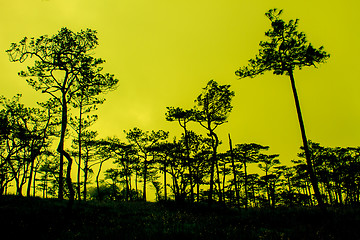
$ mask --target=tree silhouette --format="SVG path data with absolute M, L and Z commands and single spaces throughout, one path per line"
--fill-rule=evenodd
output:
M 319 180 L 320 191 L 324 200 L 329 204 L 351 204 L 360 201 L 359 191 L 360 163 L 359 159 L 360 153 L 360 149 L 352 147 L 337 147 L 333 148 L 321 146 L 320 144 L 309 140 L 308 144 L 310 153 L 314 163 L 314 168 Z M 305 158 L 305 152 L 303 147 L 301 147 L 301 152 L 298 154 L 300 158 Z
M 134 164 L 137 158 L 137 151 L 134 146 L 130 144 L 126 144 L 122 142 L 116 137 L 112 137 L 107 140 L 109 143 L 109 149 L 108 149 L 111 153 L 114 160 L 114 163 L 118 165 L 120 170 L 121 175 L 119 176 L 124 179 L 125 183 L 125 200 L 127 201 L 131 200 L 131 193 L 130 195 L 131 189 L 131 176 L 134 170 L 133 168 L 133 164 Z
M 248 144 L 236 144 L 235 148 L 233 150 L 234 158 L 241 161 L 243 163 L 244 169 L 244 185 L 245 191 L 245 208 L 249 207 L 248 206 L 248 199 L 249 201 L 248 192 L 248 175 L 247 168 L 249 163 L 257 163 L 258 161 L 259 155 L 261 150 L 266 150 L 270 147 L 266 146 L 263 146 L 258 144 L 252 143 Z
M 72 147 L 77 150 L 74 151 L 74 156 L 78 156 L 78 160 L 79 159 L 83 159 L 84 165 L 82 169 L 80 165 L 81 161 L 77 162 L 79 166 L 80 170 L 82 170 L 84 174 L 83 181 L 83 198 L 85 202 L 87 199 L 87 187 L 89 179 L 89 174 L 93 172 L 92 168 L 93 164 L 92 164 L 98 157 L 97 153 L 99 146 L 98 141 L 96 138 L 98 134 L 97 131 L 83 130 L 81 135 L 82 135 L 81 139 L 77 138 L 73 139 L 73 143 Z M 81 189 L 80 187 L 81 183 L 80 178 L 80 174 L 78 171 L 78 185 L 77 189 L 78 195 L 78 199 L 81 200 Z M 81 148 L 78 148 L 80 139 L 81 144 Z M 80 149 L 84 149 L 81 152 Z M 79 156 L 81 154 L 81 158 Z
M 146 201 L 146 188 L 147 180 L 149 172 L 148 170 L 149 164 L 149 152 L 150 148 L 154 146 L 157 143 L 162 140 L 165 140 L 168 136 L 168 132 L 163 131 L 163 130 L 148 132 L 135 127 L 135 128 L 128 131 L 124 131 L 126 134 L 126 138 L 128 139 L 130 143 L 134 144 L 139 152 L 139 158 L 140 156 L 143 160 L 143 179 L 144 183 L 143 188 L 143 201 Z
M 74 130 L 77 134 L 78 155 L 78 159 L 77 164 L 78 164 L 77 177 L 77 189 L 79 200 L 81 200 L 81 196 L 80 191 L 81 191 L 80 176 L 82 160 L 82 144 L 83 132 L 92 125 L 93 125 L 98 118 L 98 115 L 85 115 L 93 111 L 97 110 L 96 104 L 102 104 L 105 100 L 92 95 L 90 86 L 86 86 L 82 89 L 77 93 L 76 93 L 72 103 L 73 107 L 79 109 L 78 116 L 70 117 L 69 121 L 70 125 Z M 86 193 L 84 193 L 84 198 L 86 198 Z M 86 182 L 84 186 L 86 186 Z
M 212 139 L 203 137 L 203 136 L 192 131 L 188 132 L 189 139 L 188 137 L 190 149 L 192 156 L 192 160 L 191 158 L 192 163 L 194 183 L 196 186 L 196 194 L 197 202 L 200 202 L 201 185 L 206 184 L 205 179 L 208 175 L 210 164 L 211 166 L 209 159 L 211 159 L 211 145 Z
M 191 162 L 190 154 L 189 137 L 187 125 L 190 121 L 194 121 L 194 117 L 195 113 L 192 109 L 188 110 L 184 110 L 180 108 L 167 107 L 166 120 L 169 121 L 178 121 L 179 125 L 184 129 L 184 136 L 186 151 L 186 159 L 189 172 L 190 188 L 190 194 L 191 202 L 195 201 L 194 200 L 193 183 L 193 178 Z
M 60 140 L 57 149 L 60 154 L 59 193 L 58 195 L 59 199 L 63 199 L 63 157 L 67 158 L 68 164 L 66 175 L 66 180 L 70 194 L 69 206 L 71 206 L 74 198 L 74 192 L 70 175 L 72 163 L 72 159 L 70 155 L 64 148 L 64 143 L 68 120 L 68 106 L 82 89 L 85 89 L 89 95 L 98 95 L 105 91 L 114 89 L 118 81 L 113 75 L 107 73 L 103 74 L 101 65 L 105 61 L 92 57 L 91 54 L 98 44 L 98 40 L 95 31 L 89 29 L 75 33 L 67 28 L 62 28 L 58 33 L 51 37 L 47 36 L 42 36 L 37 39 L 24 37 L 19 43 L 12 43 L 9 50 L 7 52 L 12 62 L 23 62 L 29 58 L 35 57 L 34 65 L 25 71 L 20 72 L 19 75 L 28 78 L 27 82 L 34 88 L 50 95 L 61 105 L 62 111 Z
M 235 159 L 233 150 L 232 141 L 230 135 L 231 134 L 228 134 L 230 151 L 229 153 L 231 160 L 231 164 L 233 175 L 233 183 L 235 187 L 235 194 L 236 200 L 235 200 L 237 208 L 238 207 L 240 207 L 240 196 L 238 186 L 237 175 L 237 167 L 235 163 Z
M 55 153 L 51 151 L 48 151 L 44 157 L 47 158 L 42 163 L 38 170 L 39 175 L 40 173 L 40 178 L 36 179 L 41 183 L 37 185 L 37 187 L 43 193 L 42 196 L 44 198 L 48 198 L 48 196 L 49 192 L 52 196 L 51 182 L 55 185 L 57 185 L 58 178 L 58 174 L 59 166 L 57 157 Z
M 265 172 L 265 177 L 264 177 L 267 195 L 269 207 L 271 205 L 270 203 L 271 201 L 270 192 L 269 179 L 272 177 L 269 177 L 270 169 L 276 165 L 280 164 L 280 162 L 277 158 L 280 156 L 276 154 L 272 155 L 260 154 L 259 158 L 258 159 L 259 163 L 258 166 L 261 170 Z M 274 199 L 273 202 L 274 204 Z
M 293 73 L 295 69 L 300 69 L 306 66 L 315 66 L 319 63 L 323 63 L 329 58 L 329 54 L 324 51 L 322 47 L 316 49 L 308 42 L 304 33 L 297 30 L 298 24 L 298 19 L 286 22 L 280 18 L 283 10 L 271 9 L 265 14 L 271 22 L 272 29 L 268 30 L 265 34 L 269 39 L 268 41 L 261 41 L 258 55 L 253 59 L 249 59 L 249 65 L 241 68 L 234 73 L 240 78 L 253 77 L 260 75 L 267 71 L 273 71 L 273 74 L 278 75 L 287 74 L 290 78 L 293 93 L 300 126 L 302 138 L 306 156 L 306 160 L 310 177 L 316 198 L 320 207 L 324 209 L 324 204 L 319 191 L 316 175 L 314 173 L 311 158 L 308 147 L 304 124 L 302 116 Z
M 111 138 L 106 138 L 108 139 L 104 139 L 96 140 L 96 144 L 97 148 L 96 151 L 97 161 L 90 166 L 91 167 L 97 165 L 99 165 L 97 174 L 96 175 L 96 192 L 95 194 L 98 200 L 103 200 L 103 196 L 104 196 L 103 192 L 101 192 L 100 181 L 100 172 L 101 174 L 103 164 L 107 161 L 113 157 L 112 151 L 110 150 L 112 146 L 111 144 L 112 140 Z
M 14 179 L 16 183 L 17 194 L 22 196 L 22 188 L 28 179 L 27 195 L 30 196 L 30 191 L 34 173 L 35 171 L 35 162 L 38 157 L 45 152 L 50 143 L 49 137 L 52 133 L 52 126 L 51 117 L 53 113 L 50 108 L 46 109 L 34 108 L 27 107 L 19 102 L 21 95 L 17 95 L 11 100 L 4 97 L 0 97 L 1 108 L 0 113 L 1 128 L 0 135 L 0 177 L 1 189 L 3 189 L 8 182 Z M 43 103 L 44 107 L 47 104 Z
M 212 153 L 210 172 L 210 179 L 209 200 L 210 204 L 213 200 L 214 176 L 214 169 L 217 164 L 217 149 L 219 144 L 219 140 L 217 135 L 214 130 L 219 126 L 227 122 L 227 118 L 232 109 L 231 101 L 233 96 L 234 96 L 234 92 L 229 89 L 231 85 L 219 85 L 215 80 L 210 80 L 207 84 L 205 88 L 203 88 L 203 92 L 199 95 L 195 101 L 196 105 L 195 110 L 195 120 L 204 128 L 208 131 L 208 134 L 211 139 Z M 222 197 L 220 193 L 219 200 L 222 201 Z M 219 188 L 220 190 L 220 183 Z
M 190 177 L 186 170 L 188 167 L 188 159 L 186 151 L 186 147 L 184 145 L 184 139 L 179 141 L 174 140 L 171 146 L 173 150 L 169 154 L 169 173 L 172 177 L 173 183 L 171 187 L 175 197 L 175 201 L 180 202 L 184 202 L 186 198 L 187 194 L 186 189 L 189 184 L 189 179 Z

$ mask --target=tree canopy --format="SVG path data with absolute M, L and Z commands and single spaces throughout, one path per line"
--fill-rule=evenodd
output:
M 315 66 L 318 64 L 326 62 L 330 55 L 324 51 L 324 47 L 315 48 L 312 44 L 308 42 L 307 38 L 304 32 L 298 31 L 298 19 L 294 20 L 284 21 L 281 17 L 283 10 L 271 9 L 264 15 L 271 21 L 271 29 L 265 32 L 265 36 L 269 39 L 266 41 L 261 41 L 259 44 L 260 47 L 259 52 L 255 57 L 249 60 L 249 65 L 240 68 L 234 73 L 240 78 L 251 77 L 251 78 L 264 73 L 270 71 L 277 75 L 289 74 L 289 71 L 292 71 L 296 69 L 301 69 L 305 66 Z

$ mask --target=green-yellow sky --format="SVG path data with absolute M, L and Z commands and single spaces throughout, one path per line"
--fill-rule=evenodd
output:
M 33 104 L 36 100 L 45 98 L 45 94 L 37 93 L 22 79 L 17 76 L 18 71 L 25 68 L 27 64 L 10 63 L 5 52 L 12 42 L 17 42 L 24 36 L 54 35 L 64 25 L 75 31 L 88 28 L 97 30 L 100 43 L 95 55 L 106 60 L 105 71 L 115 74 L 120 81 L 118 89 L 106 96 L 107 100 L 98 113 L 100 117 L 96 125 L 101 137 L 116 135 L 124 137 L 123 131 L 137 126 L 145 130 L 169 130 L 173 136 L 181 133 L 178 124 L 166 122 L 164 115 L 167 106 L 192 107 L 194 100 L 208 81 L 213 79 L 222 84 L 230 84 L 236 93 L 233 103 L 234 107 L 228 123 L 217 128 L 219 135 L 226 145 L 221 148 L 227 149 L 227 133 L 231 133 L 234 143 L 254 142 L 270 146 L 271 152 L 281 154 L 281 160 L 286 163 L 295 158 L 301 143 L 301 138 L 289 79 L 285 76 L 275 76 L 270 73 L 251 79 L 237 80 L 234 72 L 257 53 L 259 40 L 264 40 L 264 32 L 271 26 L 264 14 L 270 8 L 284 9 L 284 19 L 300 19 L 299 28 L 306 33 L 309 40 L 315 46 L 323 45 L 331 55 L 327 64 L 295 72 L 295 76 L 308 138 L 327 146 L 360 146 L 360 84 L 358 70 L 360 51 L 360 13 L 360 2 L 355 0 L 333 1 L 317 0 L 288 1 L 282 0 L 266 1 L 218 0 L 82 0 L 0 0 L 0 67 L 1 73 L 0 94 L 9 97 L 22 92 L 25 104 Z

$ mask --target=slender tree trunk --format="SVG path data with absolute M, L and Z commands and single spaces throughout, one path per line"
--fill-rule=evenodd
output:
M 46 172 L 43 180 L 43 198 L 45 198 L 45 193 L 47 185 L 47 174 Z
M 210 174 L 210 180 L 209 199 L 209 203 L 211 204 L 213 201 L 213 197 L 214 179 L 214 175 L 215 165 L 217 161 L 217 152 L 218 140 L 217 136 L 214 132 L 210 130 L 210 123 L 208 123 L 208 128 L 210 132 L 210 135 L 212 139 L 212 147 L 213 151 L 211 159 Z M 221 198 L 220 201 L 222 200 Z
M 36 181 L 37 169 L 39 168 L 36 168 L 35 172 L 34 170 L 33 183 L 33 195 L 35 198 L 36 194 Z
M 67 105 L 66 98 L 65 94 L 63 94 L 62 103 L 62 117 L 61 130 L 60 141 L 57 150 L 60 154 L 61 158 L 60 159 L 60 168 L 62 167 L 63 163 L 63 157 L 65 157 L 66 158 L 68 162 L 66 176 L 66 181 L 69 191 L 69 200 L 68 205 L 69 209 L 71 209 L 73 204 L 74 198 L 75 193 L 72 184 L 71 175 L 72 159 L 70 155 L 64 149 L 64 142 L 67 125 Z M 60 184 L 60 179 L 59 182 L 59 199 L 63 199 L 63 188 L 62 181 Z M 62 180 L 62 170 L 60 170 L 59 176 Z
M 219 202 L 222 202 L 223 201 L 222 196 L 222 191 L 220 178 L 219 163 L 218 158 L 216 161 L 215 167 L 216 166 L 217 177 L 218 193 L 219 198 Z
M 296 89 L 295 82 L 292 70 L 288 71 L 290 77 L 295 103 L 299 122 L 305 153 L 308 170 L 308 171 L 312 185 L 316 199 L 317 199 L 319 207 L 325 210 L 325 205 L 321 196 L 316 175 L 315 174 L 312 163 L 311 156 L 308 145 L 308 142 L 306 136 L 305 129 L 301 112 L 300 105 Z
M 30 197 L 31 193 L 31 187 L 32 179 L 34 170 L 34 166 L 35 158 L 31 163 L 29 176 L 28 179 L 27 193 L 27 197 Z
M 309 196 L 309 205 L 312 206 L 313 206 L 313 202 L 312 197 L 311 189 L 310 185 L 308 181 L 306 181 L 306 192 Z
M 244 183 L 245 197 L 245 209 L 249 208 L 248 207 L 248 189 L 247 191 L 248 186 L 247 171 L 246 160 L 244 160 L 244 170 L 245 176 L 244 174 L 245 179 Z
M 268 206 L 271 206 L 270 192 L 269 187 L 268 176 L 268 172 L 266 169 L 265 174 L 266 184 L 266 188 L 268 200 Z
M 79 150 L 78 155 L 78 161 L 77 178 L 77 184 L 78 200 L 81 201 L 81 182 L 80 178 L 81 168 L 82 148 L 81 134 L 82 132 L 82 100 L 81 98 L 79 113 L 79 121 L 78 138 L 78 148 Z
M 226 164 L 224 161 L 223 169 L 223 173 L 222 188 L 222 193 L 224 204 L 226 201 L 225 192 L 226 176 Z
M 86 150 L 86 159 L 84 163 L 85 164 L 84 167 L 84 183 L 83 183 L 84 185 L 83 198 L 85 202 L 87 199 L 87 186 L 88 172 L 88 168 L 89 168 L 88 164 L 89 158 L 88 154 L 89 154 L 88 150 Z
M 236 171 L 235 162 L 233 154 L 232 141 L 231 142 L 230 132 L 228 135 L 229 139 L 230 151 L 232 166 L 233 172 L 234 184 L 235 188 L 236 204 L 237 207 L 240 207 L 240 198 L 238 189 L 237 180 L 237 176 Z
M 67 120 L 67 113 L 64 112 L 68 110 L 67 109 L 65 111 L 64 106 L 65 105 L 66 105 L 66 93 L 63 92 L 62 95 L 62 114 L 61 133 L 59 143 L 57 150 L 59 152 L 60 156 L 60 160 L 59 165 L 60 163 L 59 174 L 59 179 L 58 183 L 59 183 L 58 195 L 58 199 L 62 200 L 63 198 L 63 188 L 64 190 L 63 181 L 63 174 L 64 154 L 63 155 L 64 148 L 64 141 L 66 129 L 66 125 L 64 121 L 64 118 L 66 122 Z
M 210 181 L 209 198 L 209 203 L 211 204 L 213 201 L 213 193 L 214 177 L 214 167 L 215 159 L 216 157 L 214 153 L 211 158 L 210 175 Z
M 340 205 L 341 204 L 343 204 L 342 193 L 340 184 L 337 184 L 337 193 Z
M 270 182 L 271 188 L 271 192 L 270 190 L 271 194 L 271 204 L 272 208 L 275 208 L 276 202 L 276 192 L 275 194 L 276 188 L 276 184 L 275 182 L 273 183 Z
M 19 196 L 23 196 L 22 193 L 22 186 L 19 182 L 19 180 L 16 180 L 18 178 L 15 178 L 16 181 L 17 195 Z
M 102 166 L 102 165 L 104 161 L 101 161 L 100 163 L 98 172 L 96 178 L 97 191 L 99 200 L 102 200 L 100 196 L 100 192 L 99 179 L 100 174 Z
M 135 174 L 135 187 L 137 199 L 137 201 L 139 197 L 138 192 L 138 173 L 136 169 Z
M 125 163 L 124 161 L 123 166 L 125 170 L 125 176 L 126 192 L 126 201 L 129 201 L 130 191 L 129 181 L 128 166 L 126 161 Z
M 143 189 L 143 201 L 147 202 L 146 201 L 146 191 L 147 175 L 147 166 L 148 168 L 147 163 L 148 165 L 147 160 L 147 154 L 145 154 L 144 165 L 144 174 L 143 178 L 144 176 Z
M 20 175 L 20 171 L 19 174 L 19 188 L 21 196 L 23 196 L 22 194 L 22 190 L 25 184 L 28 177 L 27 177 L 29 170 L 29 166 L 30 164 L 28 163 L 24 165 L 27 166 L 23 168 L 23 173 L 21 178 Z M 25 148 L 24 150 L 24 157 L 25 155 Z M 31 179 L 30 180 L 31 182 Z
M 167 201 L 167 185 L 166 170 L 166 160 L 167 160 L 165 156 L 164 164 L 163 168 L 164 166 L 164 200 Z
M 190 201 L 193 202 L 194 202 L 194 198 L 193 181 L 193 176 L 191 164 L 190 153 L 190 149 L 188 139 L 188 132 L 186 127 L 186 123 L 184 121 L 183 129 L 184 127 L 185 136 L 186 154 L 186 159 L 188 167 L 189 172 L 190 188 Z
M 129 179 L 129 197 L 130 201 L 133 201 L 132 186 L 132 181 L 131 174 L 130 172 Z

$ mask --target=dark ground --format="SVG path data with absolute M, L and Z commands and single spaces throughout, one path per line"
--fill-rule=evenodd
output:
M 165 239 L 242 239 L 246 240 L 251 239 L 302 239 L 311 240 L 322 239 L 326 240 L 335 239 L 360 239 L 360 207 L 351 207 L 345 206 L 337 208 L 329 208 L 327 213 L 322 213 L 318 208 L 289 208 L 236 210 L 220 206 L 209 207 L 205 204 L 183 205 L 179 206 L 172 202 L 162 203 L 126 202 L 116 203 L 106 203 L 88 202 L 76 203 L 70 215 L 66 207 L 67 202 L 54 199 L 28 198 L 12 196 L 2 196 L 0 200 L 0 239 L 109 239 L 154 239 L 158 240 Z

